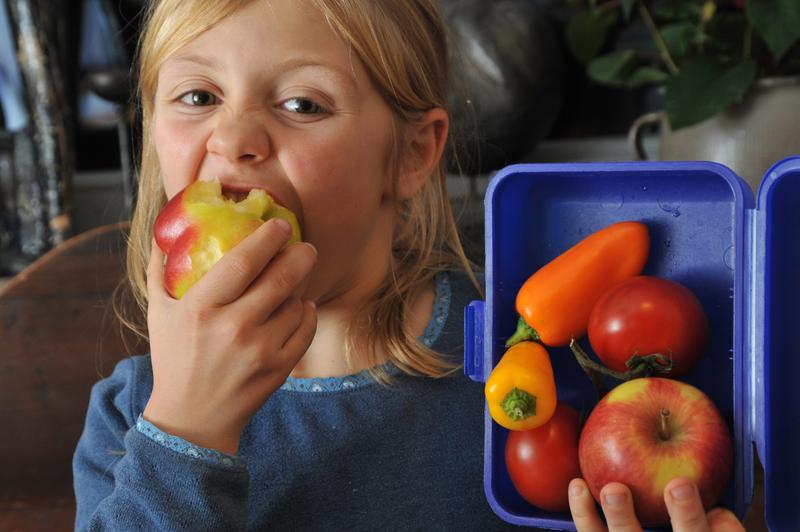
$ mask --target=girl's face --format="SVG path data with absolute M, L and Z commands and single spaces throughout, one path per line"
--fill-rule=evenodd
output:
M 227 189 L 244 191 L 254 187 L 262 188 L 299 216 L 304 238 L 319 251 L 318 264 L 306 296 L 323 301 L 344 293 L 369 277 L 382 279 L 390 252 L 394 209 L 390 195 L 389 161 L 392 123 L 391 111 L 374 87 L 363 65 L 327 25 L 321 13 L 301 0 L 256 0 L 198 37 L 168 59 L 159 72 L 154 111 L 153 133 L 167 197 L 171 197 L 192 181 L 219 178 Z

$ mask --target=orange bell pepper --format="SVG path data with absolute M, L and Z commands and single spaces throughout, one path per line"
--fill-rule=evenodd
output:
M 647 227 L 641 222 L 626 221 L 613 224 L 591 234 L 538 270 L 522 286 L 516 296 L 516 309 L 520 316 L 517 331 L 507 342 L 507 346 L 525 340 L 538 340 L 549 346 L 558 347 L 568 345 L 573 338 L 578 339 L 585 334 L 590 312 L 594 304 L 607 289 L 617 282 L 640 274 L 647 260 L 650 240 Z
M 511 430 L 524 430 L 538 427 L 546 423 L 554 414 L 557 403 L 556 387 L 549 355 L 541 344 L 534 342 L 519 342 L 506 351 L 490 374 L 485 385 L 485 395 L 491 417 L 500 425 Z

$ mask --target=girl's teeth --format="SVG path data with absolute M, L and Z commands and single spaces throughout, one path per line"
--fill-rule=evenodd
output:
M 247 197 L 249 193 L 245 192 L 223 191 L 223 196 L 229 199 L 237 202 L 241 201 Z

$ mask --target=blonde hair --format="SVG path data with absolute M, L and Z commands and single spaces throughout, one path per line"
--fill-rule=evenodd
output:
M 372 301 L 355 317 L 348 330 L 345 352 L 349 364 L 355 348 L 383 346 L 396 367 L 409 374 L 439 377 L 456 370 L 460 365 L 444 359 L 417 339 L 405 320 L 411 301 L 442 271 L 460 268 L 466 271 L 479 291 L 473 268 L 462 247 L 446 189 L 446 163 L 443 159 L 415 197 L 399 205 L 398 222 L 393 239 L 394 258 L 391 269 Z M 393 169 L 396 182 L 405 147 L 403 126 L 414 122 L 426 111 L 437 107 L 446 108 L 449 68 L 445 29 L 434 0 L 309 0 L 325 17 L 333 31 L 349 46 L 366 68 L 374 84 L 393 112 L 394 124 Z M 251 0 L 162 0 L 149 5 L 139 46 L 139 100 L 142 119 L 142 145 L 137 206 L 132 221 L 128 252 L 128 279 L 140 318 L 147 313 L 146 275 L 155 218 L 166 200 L 160 178 L 160 171 L 151 134 L 153 103 L 159 68 L 170 55 Z M 391 380 L 384 368 L 373 363 L 370 372 L 383 383 Z M 125 323 L 145 335 L 143 326 L 123 317 Z

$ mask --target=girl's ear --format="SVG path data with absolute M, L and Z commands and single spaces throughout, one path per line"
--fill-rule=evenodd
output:
M 449 126 L 449 120 L 446 110 L 437 107 L 426 111 L 420 119 L 406 126 L 405 143 L 400 169 L 394 193 L 395 199 L 404 200 L 413 197 L 424 184 L 439 163 L 442 156 L 447 137 Z

